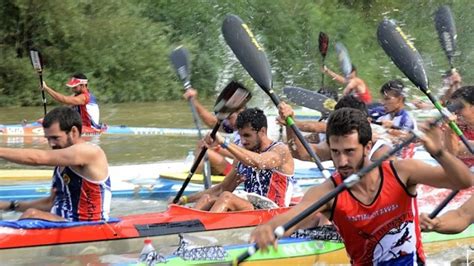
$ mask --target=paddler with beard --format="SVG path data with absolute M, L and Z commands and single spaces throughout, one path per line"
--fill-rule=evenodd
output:
M 449 153 L 442 150 L 439 128 L 425 129 L 425 134 L 421 139 L 426 149 L 438 162 L 441 166 L 432 166 L 419 160 L 409 159 L 383 162 L 380 167 L 369 172 L 355 185 L 341 193 L 317 210 L 333 222 L 342 238 L 352 264 L 361 265 L 369 264 L 390 263 L 403 265 L 424 264 L 425 260 L 418 221 L 416 197 L 416 184 L 425 184 L 430 186 L 454 189 L 468 188 L 472 185 L 473 177 L 464 163 Z M 286 223 L 329 192 L 351 175 L 371 163 L 368 157 L 372 144 L 372 135 L 371 128 L 366 116 L 361 111 L 349 108 L 343 108 L 333 112 L 328 119 L 326 135 L 332 158 L 337 171 L 330 178 L 320 185 L 310 188 L 306 193 L 302 201 L 287 212 L 275 217 L 266 224 L 258 226 L 251 234 L 250 241 L 256 243 L 259 248 L 266 250 L 268 245 L 277 245 L 274 233 L 275 228 Z M 291 234 L 298 225 L 286 232 Z

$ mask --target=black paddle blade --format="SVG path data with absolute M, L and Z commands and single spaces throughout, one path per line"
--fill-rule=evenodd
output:
M 412 43 L 408 40 L 406 35 L 402 31 L 393 21 L 384 19 L 378 26 L 377 34 L 378 42 L 387 54 L 395 64 L 405 75 L 411 82 L 425 92 L 428 90 L 428 81 L 424 66 L 423 65 L 423 61 L 420 55 Z
M 34 49 L 30 49 L 30 58 L 32 65 L 37 72 L 42 72 L 43 68 L 43 63 L 41 54 L 38 50 L 33 48 Z
M 319 49 L 320 53 L 323 58 L 326 56 L 328 50 L 329 44 L 329 39 L 328 35 L 323 32 L 320 32 L 319 35 Z
M 184 87 L 187 89 L 191 86 L 190 81 L 191 72 L 190 71 L 190 65 L 189 54 L 186 48 L 180 46 L 175 49 L 174 49 L 170 55 L 170 59 L 175 69 L 180 80 L 184 83 Z
M 245 104 L 250 100 L 252 96 L 249 90 L 247 89 L 241 84 L 235 81 L 231 81 L 223 90 L 217 98 L 215 104 L 214 111 L 218 119 L 222 120 L 228 117 L 232 113 L 244 107 Z
M 263 48 L 258 42 L 248 26 L 236 15 L 228 15 L 224 20 L 222 27 L 222 33 L 226 42 L 232 50 L 242 65 L 259 86 L 267 93 L 269 93 L 272 87 L 272 79 L 270 65 Z
M 335 47 L 340 67 L 341 70 L 345 77 L 348 77 L 352 71 L 352 66 L 349 54 L 346 48 L 341 42 L 336 42 Z
M 455 23 L 449 6 L 444 5 L 439 8 L 436 12 L 434 17 L 435 25 L 441 45 L 445 52 L 447 57 L 451 64 L 452 57 L 454 56 L 456 47 L 456 40 L 457 36 L 456 32 Z
M 310 109 L 316 110 L 320 112 L 324 115 L 326 115 L 333 111 L 336 101 L 322 94 L 316 92 L 301 88 L 297 87 L 284 87 L 283 92 L 289 100 L 298 105 L 306 107 Z

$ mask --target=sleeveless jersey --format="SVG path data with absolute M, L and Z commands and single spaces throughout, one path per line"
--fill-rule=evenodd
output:
M 79 105 L 73 106 L 74 109 L 79 112 L 82 121 L 83 127 L 86 127 L 96 129 L 100 129 L 101 127 L 99 123 L 100 113 L 98 104 L 96 99 L 94 95 L 87 90 L 83 93 L 85 95 L 86 99 L 86 104 L 84 105 Z
M 465 154 L 467 155 L 462 155 L 457 157 L 464 162 L 471 170 L 472 171 L 474 171 L 474 155 L 472 154 Z M 472 129 L 463 124 L 459 124 L 459 126 L 463 133 L 466 138 L 470 141 L 474 141 L 474 129 Z M 459 145 L 465 145 L 461 143 L 460 143 Z
M 357 92 L 356 95 L 358 98 L 366 104 L 368 104 L 372 102 L 372 98 L 370 92 L 368 88 L 365 89 L 367 90 L 363 93 Z
M 292 175 L 286 175 L 274 169 L 258 169 L 245 165 L 238 161 L 237 168 L 237 174 L 245 177 L 244 186 L 244 190 L 249 193 L 255 193 L 259 195 L 267 197 L 281 207 L 289 206 L 293 190 L 294 179 Z M 273 147 L 280 144 L 285 145 L 281 142 L 273 142 L 264 152 L 268 151 Z
M 92 181 L 80 175 L 69 167 L 65 167 L 61 173 L 58 166 L 54 170 L 52 186 L 56 189 L 56 195 L 51 212 L 70 221 L 91 221 L 108 220 L 109 216 L 111 199 L 111 182 L 109 176 L 105 181 L 99 182 Z
M 425 258 L 422 246 L 420 229 L 418 219 L 418 210 L 416 200 L 416 195 L 412 195 L 407 191 L 406 187 L 399 178 L 391 161 L 385 161 L 379 169 L 381 178 L 380 188 L 373 202 L 368 206 L 357 200 L 349 190 L 342 191 L 334 200 L 331 217 L 345 244 L 346 250 L 354 265 L 416 265 L 420 262 L 424 263 Z M 339 173 L 335 173 L 332 178 L 335 187 L 344 181 Z

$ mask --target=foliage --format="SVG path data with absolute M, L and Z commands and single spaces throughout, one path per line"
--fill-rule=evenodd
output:
M 231 79 L 235 78 L 253 87 L 251 80 L 229 51 L 221 37 L 220 30 L 223 19 L 229 13 L 239 15 L 251 28 L 267 52 L 274 75 L 274 85 L 277 90 L 289 84 L 317 90 L 321 83 L 321 59 L 318 49 L 318 35 L 321 30 L 330 36 L 330 48 L 325 62 L 334 70 L 339 71 L 334 48 L 335 41 L 341 41 L 347 46 L 353 63 L 357 66 L 360 77 L 366 80 L 375 97 L 380 86 L 389 79 L 403 77 L 380 48 L 375 37 L 377 25 L 384 17 L 396 19 L 411 38 L 422 55 L 432 85 L 436 89 L 440 83 L 440 74 L 448 68 L 447 61 L 439 45 L 433 23 L 432 13 L 446 1 L 436 0 L 417 1 L 387 0 L 366 0 L 362 1 L 344 0 L 335 1 L 325 0 L 194 0 L 128 0 L 107 1 L 77 0 L 3 0 L 0 4 L 0 105 L 41 105 L 38 76 L 29 63 L 28 49 L 35 46 L 42 52 L 45 63 L 44 80 L 51 86 L 64 93 L 70 93 L 63 85 L 70 75 L 81 71 L 89 77 L 92 91 L 103 102 L 152 101 L 180 98 L 182 87 L 169 63 L 169 53 L 176 46 L 183 45 L 189 49 L 192 56 L 192 83 L 200 92 L 201 97 L 211 97 Z M 463 55 L 456 58 L 454 63 L 461 71 L 465 85 L 472 82 L 474 77 L 468 70 L 474 59 L 474 51 L 470 49 L 473 37 L 473 4 L 468 0 L 459 0 L 449 3 L 454 14 L 458 31 L 458 51 Z M 334 87 L 341 87 L 327 78 L 325 82 Z

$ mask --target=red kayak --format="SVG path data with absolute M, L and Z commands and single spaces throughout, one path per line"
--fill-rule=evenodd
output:
M 167 211 L 126 216 L 106 222 L 80 222 L 76 223 L 62 222 L 50 222 L 34 219 L 26 219 L 18 221 L 0 221 L 0 258 L 12 258 L 21 254 L 26 254 L 30 256 L 50 254 L 61 255 L 73 255 L 86 249 L 94 248 L 96 253 L 130 253 L 137 252 L 142 248 L 143 238 L 150 237 L 156 242 L 167 243 L 178 239 L 177 233 L 184 233 L 214 231 L 211 234 L 218 234 L 217 231 L 225 229 L 226 232 L 242 229 L 247 232 L 254 226 L 264 223 L 276 215 L 284 212 L 289 208 L 281 208 L 266 210 L 245 211 L 228 213 L 210 213 L 176 205 L 170 205 Z

